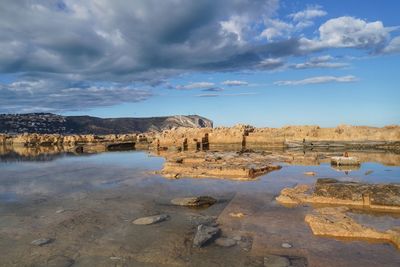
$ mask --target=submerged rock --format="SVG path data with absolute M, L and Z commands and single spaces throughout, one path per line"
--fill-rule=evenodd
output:
M 32 245 L 41 246 L 49 244 L 53 242 L 54 240 L 55 239 L 47 238 L 39 238 L 41 239 L 37 239 L 31 242 Z
M 194 238 L 193 242 L 193 246 L 196 247 L 201 247 L 208 241 L 217 235 L 220 231 L 221 230 L 217 227 L 209 226 L 202 224 L 197 227 L 197 231 Z
M 148 225 L 153 224 L 167 220 L 169 217 L 169 215 L 165 214 L 159 214 L 161 215 L 157 215 L 146 217 L 140 218 L 133 221 L 132 223 L 138 225 Z
M 211 197 L 207 196 L 201 196 L 197 197 L 194 197 L 178 198 L 171 200 L 171 204 L 182 206 L 195 207 L 210 206 L 216 203 L 218 201 L 217 200 Z
M 51 256 L 47 261 L 47 265 L 45 266 L 52 267 L 68 267 L 72 266 L 75 262 L 74 260 L 65 256 L 61 255 L 54 255 L 56 256 Z
M 290 267 L 291 265 L 291 264 L 288 258 L 282 256 L 274 255 L 269 255 L 265 257 L 264 258 L 264 267 Z
M 234 239 L 223 237 L 216 239 L 215 242 L 218 246 L 225 247 L 231 247 L 236 245 L 236 241 Z

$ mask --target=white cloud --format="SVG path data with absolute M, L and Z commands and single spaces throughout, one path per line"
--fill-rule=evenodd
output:
M 271 70 L 276 69 L 283 66 L 285 64 L 283 60 L 280 58 L 269 58 L 261 61 L 257 66 L 257 68 L 262 69 Z
M 294 20 L 292 21 L 299 22 L 312 19 L 319 17 L 322 17 L 327 15 L 327 12 L 321 9 L 323 8 L 319 6 L 312 6 L 305 9 L 305 10 L 290 14 L 290 15 L 288 16 Z
M 224 85 L 231 86 L 243 86 L 248 85 L 248 82 L 244 81 L 236 80 L 227 80 L 221 83 Z
M 385 27 L 381 21 L 369 22 L 352 17 L 345 16 L 332 19 L 329 20 L 319 27 L 319 38 L 311 40 L 306 38 L 301 38 L 300 41 L 303 50 L 307 51 L 328 48 L 361 48 L 373 50 L 377 50 L 384 45 L 389 37 L 389 32 L 394 29 Z
M 209 82 L 195 82 L 185 85 L 180 85 L 176 86 L 176 89 L 181 90 L 201 89 L 205 89 L 216 86 L 215 85 L 215 83 Z
M 275 39 L 279 37 L 286 37 L 293 29 L 293 25 L 285 22 L 278 19 L 270 19 L 265 22 L 267 28 L 260 34 L 260 37 L 266 38 L 267 40 L 271 40 Z
M 300 80 L 284 80 L 275 82 L 274 84 L 281 86 L 294 85 L 300 85 L 317 84 L 335 82 L 345 83 L 358 81 L 356 77 L 352 75 L 349 75 L 345 76 L 320 76 L 312 77 Z
M 253 95 L 257 95 L 257 93 L 254 93 L 251 92 L 247 93 L 241 93 L 225 94 L 216 94 L 218 93 L 210 94 L 201 94 L 195 96 L 197 97 L 212 97 L 229 96 L 244 96 Z
M 400 36 L 393 38 L 385 48 L 383 48 L 382 52 L 386 54 L 399 53 L 400 53 Z
M 293 68 L 298 69 L 321 68 L 340 68 L 349 66 L 349 64 L 348 63 L 340 62 L 331 62 L 336 59 L 335 58 L 329 55 L 322 55 L 324 56 L 313 57 L 309 59 L 310 60 L 303 63 L 294 64 L 289 67 Z

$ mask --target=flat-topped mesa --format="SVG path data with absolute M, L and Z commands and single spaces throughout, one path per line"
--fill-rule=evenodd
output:
M 282 190 L 280 196 L 277 197 L 277 201 L 283 204 L 290 205 L 297 205 L 302 203 L 319 204 L 336 205 L 380 211 L 395 212 L 400 212 L 400 184 L 371 184 L 351 182 L 342 182 L 335 179 L 325 178 L 321 179 L 318 179 L 313 189 L 312 187 L 305 185 L 299 185 L 293 188 L 286 188 Z
M 387 126 L 382 128 L 361 126 L 348 126 L 344 125 L 333 128 L 321 128 L 318 126 L 290 126 L 279 128 L 256 128 L 246 125 L 239 125 L 232 127 L 202 128 L 199 129 L 187 128 L 176 128 L 168 130 L 156 135 L 156 142 L 154 147 L 165 149 L 173 147 L 182 149 L 191 148 L 215 147 L 227 145 L 233 145 L 240 148 L 271 147 L 327 147 L 350 148 L 369 148 L 392 149 L 400 149 L 400 126 Z
M 164 164 L 163 168 L 159 173 L 165 177 L 170 178 L 190 177 L 197 178 L 224 178 L 250 180 L 271 171 L 280 169 L 280 165 L 274 165 L 267 156 L 260 153 L 219 152 L 208 152 L 165 153 L 166 161 Z

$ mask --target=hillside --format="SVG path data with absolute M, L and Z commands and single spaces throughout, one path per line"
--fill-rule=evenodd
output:
M 213 122 L 206 118 L 197 115 L 157 117 L 141 118 L 102 118 L 87 116 L 64 116 L 48 113 L 30 113 L 28 114 L 0 114 L 0 133 L 9 133 L 13 134 L 20 133 L 39 133 L 43 134 L 47 133 L 70 134 L 113 134 L 139 132 L 154 131 L 159 131 L 173 128 L 174 127 L 189 127 L 194 128 L 209 127 L 213 127 Z

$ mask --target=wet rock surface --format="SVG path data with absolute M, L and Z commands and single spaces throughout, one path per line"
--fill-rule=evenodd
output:
M 136 225 L 149 225 L 161 222 L 167 220 L 169 217 L 169 215 L 165 214 L 159 214 L 161 215 L 156 215 L 147 217 L 139 218 L 133 221 L 132 223 Z
M 315 235 L 342 238 L 351 238 L 372 240 L 379 241 L 384 241 L 392 243 L 398 248 L 400 249 L 400 229 L 390 229 L 386 231 L 382 231 L 369 227 L 363 225 L 357 222 L 346 214 L 349 210 L 343 206 L 338 208 L 323 208 L 317 209 L 311 214 L 306 214 L 305 220 L 310 226 Z
M 313 194 L 315 196 L 325 197 L 344 200 L 349 200 L 357 202 L 365 202 L 365 205 L 371 205 L 394 206 L 400 207 L 400 184 L 367 184 L 352 182 L 343 182 L 333 179 L 318 179 L 315 185 L 315 188 Z
M 38 246 L 43 246 L 51 243 L 55 240 L 54 239 L 48 238 L 42 238 L 34 240 L 30 243 L 33 245 Z
M 201 178 L 206 178 L 210 177 L 217 178 L 248 179 L 253 179 L 268 172 L 280 169 L 282 167 L 274 163 L 270 155 L 264 153 L 248 152 L 208 152 L 194 152 L 172 153 L 167 153 L 164 155 L 166 158 L 163 168 L 159 173 L 164 176 L 170 178 L 190 177 Z
M 194 197 L 176 198 L 170 201 L 174 205 L 192 207 L 207 207 L 212 205 L 216 203 L 218 201 L 217 200 L 211 197 L 207 196 L 197 196 L 199 197 Z
M 215 242 L 218 246 L 225 247 L 231 247 L 236 245 L 236 240 L 229 238 L 223 237 L 221 237 L 217 239 L 216 238 Z
M 56 256 L 51 256 L 47 261 L 47 265 L 45 266 L 52 267 L 69 267 L 73 265 L 74 265 L 75 261 L 72 259 L 62 255 L 54 255 Z
M 301 203 L 316 203 L 357 207 L 365 209 L 379 210 L 396 212 L 400 212 L 400 184 L 370 184 L 353 182 L 341 181 L 329 178 L 317 179 L 314 188 L 307 185 L 298 185 L 293 188 L 286 188 L 282 190 L 280 195 L 275 199 L 282 204 L 297 205 Z

